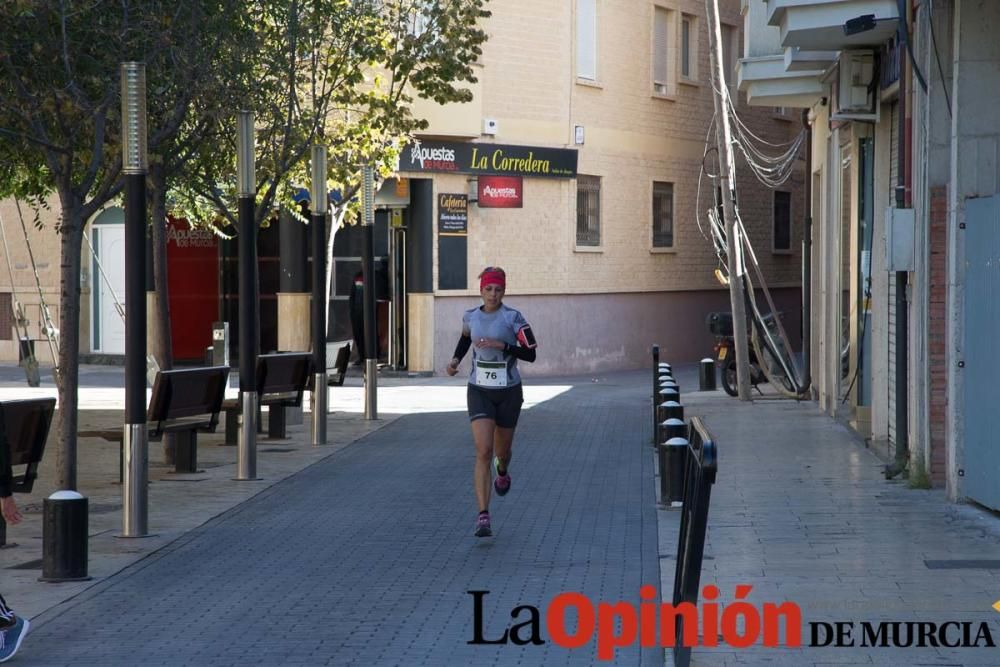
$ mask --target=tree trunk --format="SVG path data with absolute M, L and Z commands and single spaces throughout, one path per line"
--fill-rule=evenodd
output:
M 346 203 L 344 206 L 334 209 L 332 216 L 332 221 L 328 234 L 328 242 L 326 252 L 326 280 L 325 291 L 326 297 L 324 311 L 326 314 L 326 322 L 329 323 L 329 304 L 331 296 L 333 268 L 333 257 L 335 237 L 337 232 L 341 226 L 347 211 Z
M 148 174 L 148 183 L 151 208 L 152 242 L 154 288 L 154 327 L 156 331 L 153 348 L 150 352 L 154 355 L 161 370 L 168 370 L 172 368 L 172 338 L 169 305 L 169 293 L 166 232 L 167 228 L 166 205 L 166 179 L 161 166 L 151 165 Z M 175 463 L 175 439 L 172 434 L 164 434 L 162 441 L 164 461 L 167 465 Z
M 77 436 L 80 334 L 80 281 L 83 228 L 84 224 L 79 203 L 72 194 L 60 193 L 63 211 L 60 232 L 61 263 L 60 270 L 59 348 L 57 382 L 59 405 L 58 425 L 59 429 L 59 447 L 57 451 L 57 483 L 59 489 L 77 490 Z

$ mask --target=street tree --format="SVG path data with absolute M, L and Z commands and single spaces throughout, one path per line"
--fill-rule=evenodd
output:
M 175 94 L 183 84 L 171 83 L 158 73 L 170 71 L 183 76 L 194 71 L 183 64 L 208 42 L 199 38 L 214 26 L 224 2 L 199 0 L 95 0 L 89 3 L 13 0 L 0 4 L 0 138 L 5 146 L 0 152 L 13 156 L 12 167 L 0 173 L 6 192 L 14 194 L 40 186 L 58 201 L 59 219 L 55 226 L 60 246 L 59 346 L 56 379 L 58 388 L 60 445 L 57 452 L 57 482 L 61 488 L 76 489 L 76 445 L 80 335 L 80 279 L 84 228 L 89 219 L 122 193 L 122 176 L 119 63 L 126 61 L 145 61 L 149 73 L 150 127 L 159 128 L 149 144 L 165 146 L 170 134 L 191 120 L 160 100 Z
M 475 82 L 475 65 L 487 36 L 482 27 L 487 0 L 319 0 L 307 2 L 282 0 L 254 4 L 253 22 L 258 28 L 257 47 L 247 67 L 251 73 L 240 101 L 256 112 L 257 148 L 255 157 L 258 181 L 255 215 L 258 226 L 273 216 L 282 206 L 305 222 L 293 200 L 294 192 L 309 183 L 307 156 L 312 144 L 329 146 L 329 189 L 342 193 L 332 209 L 333 222 L 327 246 L 327 291 L 329 295 L 330 259 L 335 231 L 357 210 L 362 165 L 370 164 L 383 176 L 392 172 L 400 149 L 414 133 L 427 127 L 426 121 L 413 115 L 412 104 L 418 95 L 442 104 L 471 101 L 472 93 L 463 85 Z M 177 214 L 193 220 L 224 220 L 235 224 L 235 113 L 219 144 L 202 143 L 199 158 L 172 190 Z

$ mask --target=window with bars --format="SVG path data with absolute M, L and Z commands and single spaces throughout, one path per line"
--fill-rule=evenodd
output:
M 774 191 L 773 208 L 773 251 L 778 252 L 791 252 L 791 192 Z
M 13 331 L 15 324 L 15 319 L 13 309 L 12 294 L 8 292 L 0 292 L 0 340 L 14 340 Z
M 673 184 L 666 182 L 653 182 L 652 212 L 652 224 L 653 248 L 672 248 L 674 244 L 673 201 Z
M 597 0 L 577 0 L 576 7 L 577 11 L 576 32 L 576 74 L 578 78 L 593 81 L 597 81 Z
M 600 245 L 600 177 L 593 176 L 577 175 L 577 214 L 576 245 L 581 246 L 588 246 L 595 247 Z

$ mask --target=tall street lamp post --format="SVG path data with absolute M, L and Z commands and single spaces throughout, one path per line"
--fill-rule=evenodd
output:
M 365 420 L 377 420 L 377 358 L 378 354 L 375 313 L 375 297 L 373 231 L 374 223 L 374 169 L 369 165 L 364 165 L 363 170 L 363 243 L 362 269 L 364 278 L 363 314 L 365 345 Z
M 327 388 L 326 357 L 326 329 L 325 286 L 326 282 L 325 251 L 325 244 L 326 217 L 328 208 L 327 181 L 327 147 L 317 145 L 312 147 L 311 172 L 311 182 L 312 268 L 312 328 L 314 372 L 314 383 L 312 399 L 313 427 L 313 442 L 315 446 L 326 445 Z
M 142 537 L 148 534 L 148 437 L 146 423 L 146 266 L 146 202 L 145 181 L 148 168 L 145 64 L 136 62 L 126 62 L 121 65 L 123 170 L 125 175 L 125 330 L 125 403 L 123 492 L 123 537 Z
M 258 402 L 256 379 L 258 332 L 257 265 L 257 227 L 255 221 L 255 164 L 254 114 L 250 111 L 240 111 L 237 120 L 238 232 L 239 276 L 239 364 L 241 413 L 242 419 L 239 433 L 237 459 L 237 480 L 243 481 L 256 479 L 256 445 Z

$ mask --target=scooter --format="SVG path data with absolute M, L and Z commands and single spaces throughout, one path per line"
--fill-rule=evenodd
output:
M 722 387 L 727 394 L 734 397 L 738 396 L 738 387 L 735 342 L 733 333 L 732 316 L 730 312 L 713 312 L 708 315 L 706 322 L 710 331 L 716 338 L 716 343 L 714 347 L 721 378 Z M 758 385 L 768 383 L 768 378 L 762 369 L 754 344 L 750 344 L 750 336 L 747 335 L 747 344 L 749 359 L 750 381 L 752 386 L 761 394 Z M 773 313 L 763 316 L 764 324 L 770 329 L 774 329 L 776 322 Z M 783 385 L 787 390 L 791 390 L 791 383 L 782 377 Z
M 725 312 L 713 312 L 708 315 L 706 322 L 710 331 L 717 338 L 714 347 L 721 378 L 722 387 L 727 394 L 734 397 L 738 396 L 738 391 L 736 355 L 731 313 Z M 747 337 L 749 356 L 750 380 L 752 386 L 768 382 L 758 363 L 755 350 L 749 343 L 749 337 Z

